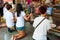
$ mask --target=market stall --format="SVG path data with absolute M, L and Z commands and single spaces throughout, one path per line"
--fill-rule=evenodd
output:
M 55 9 L 59 11 L 53 13 L 52 17 L 53 19 L 53 23 L 56 24 L 56 27 L 53 28 L 49 30 L 48 35 L 48 36 L 50 39 L 51 40 L 60 40 L 60 5 L 54 5 L 54 8 L 57 8 Z

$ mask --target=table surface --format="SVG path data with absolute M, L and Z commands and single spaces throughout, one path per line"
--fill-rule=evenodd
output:
M 50 31 L 47 33 L 53 34 L 60 37 L 60 33 L 58 32 Z

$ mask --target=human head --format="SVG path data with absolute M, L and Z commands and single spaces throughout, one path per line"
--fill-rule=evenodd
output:
M 10 10 L 12 7 L 12 5 L 8 4 L 6 8 L 8 9 L 6 10 Z
M 40 6 L 45 6 L 46 5 L 44 1 L 42 2 L 41 2 Z
M 7 1 L 4 5 L 5 8 L 8 4 L 8 3 Z
M 39 10 L 41 14 L 45 14 L 47 10 L 47 7 L 43 6 L 42 5 L 39 9 Z
M 23 8 L 21 4 L 19 2 L 16 7 L 16 9 L 17 15 L 18 17 L 21 12 L 22 10 L 23 12 Z
M 8 4 L 6 7 L 8 11 L 13 12 L 12 5 Z

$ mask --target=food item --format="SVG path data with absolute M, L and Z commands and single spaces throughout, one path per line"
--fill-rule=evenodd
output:
M 57 29 L 60 30 L 60 26 L 58 26 Z
M 56 27 L 56 24 L 51 24 L 51 27 L 54 28 Z

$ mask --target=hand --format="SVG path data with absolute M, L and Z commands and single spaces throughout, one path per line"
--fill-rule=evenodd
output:
M 32 16 L 32 13 L 30 13 L 30 16 Z
M 12 34 L 11 40 L 16 40 L 17 39 L 15 35 L 14 37 Z

